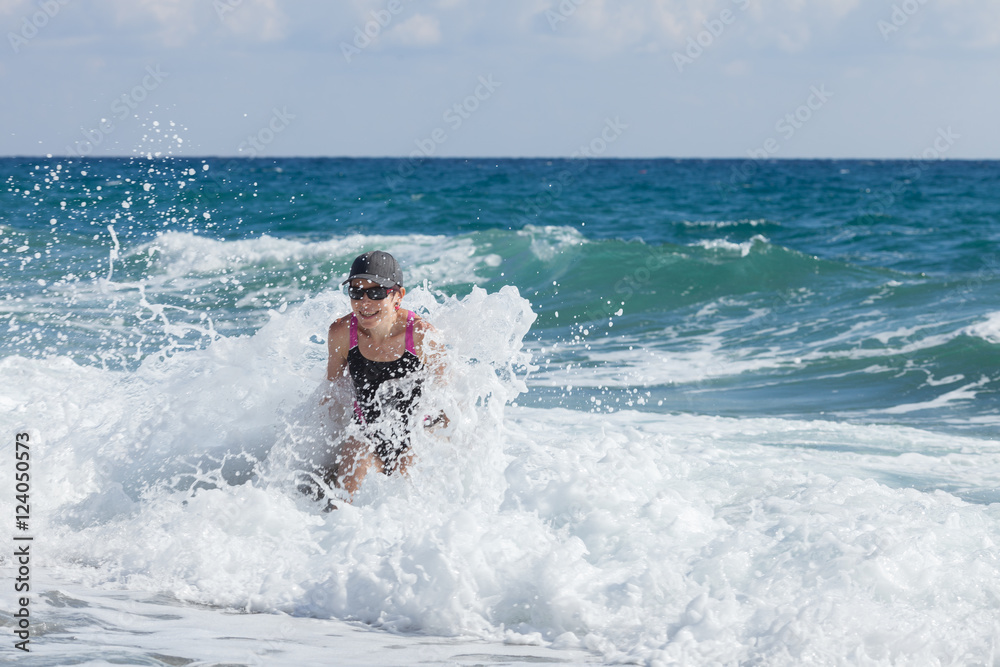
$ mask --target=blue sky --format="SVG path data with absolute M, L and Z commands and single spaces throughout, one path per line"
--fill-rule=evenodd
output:
M 136 154 L 282 156 L 470 156 L 743 157 L 1000 158 L 1000 1 L 989 0 L 287 0 L 0 0 L 0 90 L 0 155 L 132 155 Z

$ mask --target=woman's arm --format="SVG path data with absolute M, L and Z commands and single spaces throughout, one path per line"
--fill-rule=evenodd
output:
M 349 315 L 332 322 L 328 332 L 328 351 L 327 378 L 328 382 L 334 382 L 346 376 L 347 372 L 347 354 L 349 350 Z M 331 399 L 331 394 L 328 390 L 322 395 L 321 404 L 325 404 Z
M 421 318 L 414 323 L 414 344 L 421 360 L 433 376 L 435 381 L 444 383 L 446 373 L 445 348 L 441 341 L 439 332 L 431 325 Z
M 435 384 L 445 384 L 447 367 L 445 360 L 445 349 L 440 339 L 439 333 L 432 325 L 421 319 L 414 324 L 414 343 L 421 359 L 428 370 Z M 432 429 L 439 426 L 448 427 L 449 419 L 442 409 L 435 414 L 424 416 L 424 427 Z
M 345 316 L 334 321 L 329 328 L 328 337 L 328 354 L 327 379 L 333 381 L 345 375 L 347 364 L 347 354 L 349 350 L 349 316 Z

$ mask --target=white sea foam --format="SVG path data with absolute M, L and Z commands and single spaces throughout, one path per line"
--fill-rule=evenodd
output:
M 991 321 L 969 327 L 947 330 L 940 324 L 917 325 L 886 330 L 888 318 L 880 311 L 868 311 L 838 320 L 837 327 L 824 327 L 829 333 L 823 338 L 800 335 L 802 331 L 826 323 L 815 321 L 802 321 L 776 310 L 789 307 L 786 302 L 765 307 L 751 308 L 741 301 L 727 297 L 708 303 L 680 324 L 668 327 L 656 335 L 629 333 L 619 334 L 614 326 L 599 325 L 558 344 L 536 344 L 531 347 L 537 358 L 544 360 L 559 355 L 573 359 L 569 362 L 545 364 L 533 380 L 538 386 L 617 387 L 644 387 L 698 382 L 760 371 L 779 370 L 805 364 L 844 360 L 855 361 L 884 359 L 888 356 L 909 357 L 943 346 L 962 334 L 988 338 L 993 332 Z M 927 386 L 938 386 L 960 380 L 957 376 L 945 379 L 927 377 Z M 749 310 L 747 316 L 723 315 L 723 311 L 737 312 Z M 956 394 L 945 400 L 959 400 L 972 396 Z
M 690 245 L 697 247 L 701 247 L 710 250 L 718 250 L 732 252 L 738 252 L 741 257 L 747 257 L 755 247 L 760 247 L 769 244 L 769 240 L 762 235 L 755 235 L 749 240 L 744 242 L 736 243 L 723 239 L 700 240 Z
M 747 225 L 752 227 L 763 226 L 781 226 L 778 222 L 765 219 L 744 219 L 740 220 L 707 220 L 683 221 L 679 223 L 686 227 L 700 228 L 704 227 L 718 229 Z
M 721 335 L 704 334 L 695 341 L 670 345 L 652 345 L 645 337 L 627 336 L 613 339 L 596 337 L 592 339 L 560 344 L 558 349 L 564 353 L 569 352 L 575 361 L 565 364 L 546 365 L 532 380 L 536 386 L 560 387 L 569 385 L 576 387 L 646 387 L 699 382 L 715 378 L 733 376 L 744 372 L 778 367 L 796 363 L 794 355 L 781 353 L 777 348 L 771 353 L 758 350 L 753 352 L 743 349 L 726 349 Z M 551 355 L 552 349 L 546 346 L 539 346 L 535 355 L 542 360 Z
M 526 225 L 517 231 L 517 235 L 530 238 L 531 242 L 530 248 L 532 252 L 539 260 L 551 260 L 559 253 L 569 247 L 582 245 L 588 241 L 575 227 L 563 226 L 544 226 Z
M 968 335 L 979 338 L 994 344 L 1000 344 L 1000 313 L 988 313 L 986 320 L 969 326 L 963 331 Z
M 89 280 L 71 272 L 25 298 L 0 300 L 0 314 L 9 317 L 9 331 L 22 353 L 34 350 L 48 354 L 86 349 L 90 361 L 104 360 L 115 364 L 130 363 L 162 348 L 183 349 L 201 347 L 218 335 L 253 331 L 268 320 L 271 310 L 278 311 L 329 288 L 339 288 L 352 259 L 366 248 L 386 247 L 406 266 L 405 285 L 410 290 L 418 286 L 438 288 L 482 283 L 481 271 L 493 271 L 498 264 L 497 255 L 480 255 L 471 238 L 420 235 L 390 236 L 349 236 L 318 241 L 268 237 L 226 241 L 186 232 L 165 232 L 150 242 L 120 248 L 96 264 L 72 267 L 79 274 L 91 273 Z M 97 341 L 110 337 L 117 342 L 96 351 Z M 59 336 L 63 342 L 55 346 L 48 338 Z M 80 345 L 79 335 L 88 341 Z
M 975 382 L 970 382 L 937 396 L 930 400 L 911 403 L 903 403 L 878 411 L 887 414 L 904 414 L 926 409 L 939 409 L 958 402 L 975 400 L 977 394 L 975 390 L 988 383 L 989 378 L 983 377 Z M 933 385 L 929 380 L 928 384 Z M 959 375 L 959 380 L 963 379 Z
M 324 437 L 321 421 L 309 422 L 324 370 L 325 348 L 317 338 L 348 303 L 341 293 L 331 290 L 277 314 L 253 336 L 219 337 L 204 349 L 148 358 L 132 373 L 81 367 L 64 359 L 4 358 L 0 402 L 4 432 L 33 428 L 35 492 L 45 500 L 34 516 L 38 568 L 104 594 L 105 589 L 158 592 L 178 600 L 244 610 L 362 621 L 381 629 L 596 651 L 607 660 L 651 664 L 987 664 L 1000 637 L 995 611 L 1000 582 L 1000 505 L 995 490 L 1000 484 L 1000 449 L 992 441 L 944 436 L 907 428 L 768 419 L 732 419 L 633 412 L 599 415 L 559 409 L 510 408 L 530 365 L 520 345 L 534 315 L 513 289 L 446 299 L 416 288 L 406 301 L 436 325 L 450 345 L 451 383 L 438 397 L 455 422 L 444 435 L 417 434 L 419 458 L 410 478 L 373 476 L 353 505 L 326 514 L 294 489 L 294 453 Z M 98 644 L 114 642 L 97 620 L 72 632 Z M 222 615 L 197 621 L 210 633 L 225 637 L 231 625 Z M 140 620 L 119 616 L 113 625 L 132 634 Z M 0 515 L 13 516 L 12 498 L 1 497 Z M 3 466 L 0 483 L 9 489 L 10 468 Z
M 185 603 L 169 593 L 154 594 L 131 590 L 99 590 L 85 584 L 65 569 L 57 574 L 37 569 L 32 572 L 35 617 L 45 615 L 44 630 L 32 639 L 31 652 L 19 656 L 18 664 L 27 667 L 124 664 L 143 665 L 336 665 L 340 667 L 381 667 L 385 665 L 418 665 L 422 667 L 472 667 L 478 664 L 501 664 L 513 667 L 534 667 L 539 663 L 556 663 L 569 667 L 582 667 L 600 662 L 592 652 L 455 637 L 433 637 L 374 631 L 363 623 L 281 614 L 251 614 Z M 11 570 L 0 566 L 0 576 L 7 577 Z M 8 622 L 6 611 L 0 609 L 0 618 Z
M 151 279 L 159 275 L 172 279 L 234 272 L 249 267 L 259 270 L 276 265 L 303 264 L 300 271 L 307 274 L 316 263 L 335 259 L 348 262 L 357 254 L 371 247 L 383 247 L 408 267 L 406 279 L 408 285 L 419 285 L 425 280 L 433 284 L 474 283 L 480 282 L 475 270 L 491 260 L 474 256 L 475 248 L 470 238 L 421 235 L 392 236 L 355 235 L 323 241 L 276 238 L 265 235 L 250 239 L 224 241 L 184 232 L 167 232 L 154 241 L 143 244 L 129 252 L 130 256 L 148 255 L 154 259 Z

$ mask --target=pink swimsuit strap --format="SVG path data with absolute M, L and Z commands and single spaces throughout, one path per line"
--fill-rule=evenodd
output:
M 352 311 L 350 320 L 349 331 L 350 340 L 349 345 L 349 349 L 352 348 L 357 347 L 358 343 L 358 323 L 355 315 Z
M 414 356 L 418 356 L 415 348 L 414 335 L 414 329 L 416 317 L 412 311 L 408 311 L 405 335 L 405 349 L 413 354 Z M 358 346 L 358 323 L 355 314 L 351 312 L 351 317 L 349 327 L 349 349 Z
M 412 311 L 408 311 L 407 319 L 407 323 L 405 335 L 405 349 L 410 352 L 415 356 L 417 356 L 414 340 L 414 325 L 416 320 L 416 316 Z

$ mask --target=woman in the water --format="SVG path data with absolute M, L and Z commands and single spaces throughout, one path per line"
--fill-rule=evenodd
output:
M 404 473 L 414 457 L 410 449 L 410 434 L 417 418 L 414 412 L 428 372 L 441 376 L 440 355 L 428 335 L 435 330 L 429 324 L 400 305 L 405 293 L 402 270 L 393 256 L 383 251 L 372 251 L 359 256 L 353 262 L 348 279 L 344 281 L 353 312 L 334 321 L 330 327 L 328 337 L 329 351 L 327 377 L 332 383 L 349 376 L 354 388 L 353 417 L 359 428 L 358 434 L 347 437 L 342 443 L 334 466 L 324 472 L 325 482 L 334 484 L 353 496 L 371 468 L 388 475 L 396 471 Z M 429 427 L 439 422 L 448 423 L 442 412 L 435 418 L 423 417 L 423 425 Z

